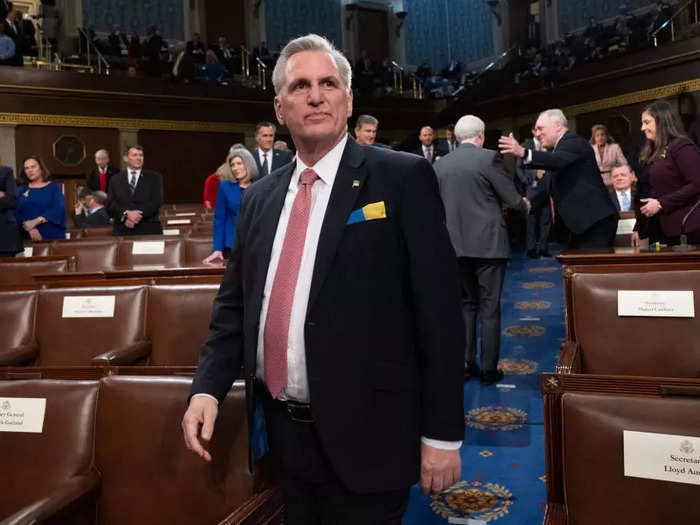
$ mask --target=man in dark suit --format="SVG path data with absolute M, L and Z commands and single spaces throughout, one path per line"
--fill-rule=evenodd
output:
M 239 213 L 234 248 L 213 310 L 210 333 L 202 351 L 183 425 L 186 446 L 207 460 L 212 458 L 203 446 L 211 437 L 218 406 L 242 368 L 246 380 L 250 418 L 254 400 L 262 400 L 271 451 L 281 462 L 286 525 L 399 523 L 407 504 L 409 487 L 420 478 L 424 490 L 440 491 L 457 480 L 460 472 L 459 446 L 464 434 L 462 377 L 463 323 L 460 314 L 456 258 L 444 225 L 444 214 L 433 170 L 427 162 L 412 155 L 358 145 L 347 133 L 347 120 L 353 110 L 349 62 L 327 40 L 314 34 L 287 43 L 274 69 L 275 107 L 278 122 L 288 127 L 298 153 L 295 161 L 249 187 Z
M 446 129 L 446 138 L 438 143 L 441 150 L 446 154 L 450 153 L 459 147 L 459 141 L 457 140 L 454 132 L 455 126 L 454 124 L 449 124 Z
M 110 164 L 109 152 L 104 149 L 96 150 L 94 157 L 96 167 L 86 175 L 86 187 L 93 191 L 101 191 L 107 193 L 109 188 L 109 183 L 113 176 L 120 172 Z
M 613 189 L 610 193 L 610 198 L 618 212 L 623 211 L 634 211 L 636 193 L 633 184 L 635 177 L 634 172 L 632 172 L 630 166 L 626 164 L 615 164 L 611 170 L 611 177 L 613 185 Z
M 17 193 L 16 188 L 16 182 L 12 168 L 0 165 L 0 257 L 11 257 L 23 250 L 23 243 L 18 226 L 15 211 Z
M 127 148 L 124 157 L 125 169 L 112 178 L 109 185 L 109 212 L 114 221 L 113 235 L 129 235 L 162 234 L 162 228 L 158 215 L 159 209 L 163 203 L 163 185 L 160 173 L 143 168 L 144 158 L 143 148 L 139 145 L 132 145 Z
M 570 233 L 569 248 L 608 248 L 613 246 L 617 227 L 617 213 L 610 199 L 599 172 L 594 153 L 587 140 L 567 129 L 567 120 L 562 111 L 558 109 L 551 109 L 540 113 L 535 126 L 535 136 L 544 148 L 552 151 L 537 151 L 523 148 L 511 134 L 498 140 L 501 153 L 510 153 L 523 160 L 525 166 L 532 169 L 544 169 L 552 172 L 551 193 L 556 209 Z
M 15 53 L 13 57 L 5 62 L 9 65 L 18 66 L 23 66 L 23 56 L 25 48 L 24 39 L 20 32 L 19 22 L 21 21 L 21 12 L 13 8 L 8 14 L 5 21 L 5 34 L 12 39 L 15 45 Z
M 109 226 L 109 216 L 104 206 L 106 202 L 106 193 L 99 191 L 93 191 L 88 188 L 82 188 L 78 195 L 78 200 L 73 213 L 73 221 L 76 227 L 82 228 L 87 227 Z
M 438 144 L 434 143 L 434 132 L 432 127 L 428 126 L 423 126 L 420 131 L 419 136 L 419 140 L 421 144 L 414 152 L 414 153 L 427 159 L 432 164 L 442 156 L 444 156 L 446 153 Z
M 0 20 L 5 20 L 5 19 L 13 8 L 13 4 L 7 0 L 0 0 Z
M 464 356 L 464 378 L 479 377 L 487 385 L 503 379 L 503 373 L 497 368 L 500 351 L 500 299 L 507 261 L 510 256 L 508 234 L 502 212 L 502 205 L 526 213 L 530 207 L 528 201 L 519 195 L 497 152 L 483 148 L 485 124 L 482 120 L 470 114 L 459 119 L 454 129 L 461 146 L 436 163 L 435 168 L 446 213 L 448 231 L 457 256 L 461 272 L 463 314 L 466 326 L 466 344 Z M 481 331 L 481 368 L 477 364 L 477 332 L 476 327 L 477 311 L 480 315 Z
M 273 149 L 274 139 L 275 141 L 276 126 L 270 122 L 263 122 L 257 123 L 255 133 L 255 140 L 258 147 L 252 152 L 258 169 L 258 174 L 257 181 L 278 168 L 292 161 L 292 156 L 290 152 L 282 150 Z
M 537 258 L 541 256 L 549 257 L 548 242 L 551 226 L 551 212 L 549 190 L 551 175 L 543 169 L 532 169 L 523 164 L 522 159 L 517 159 L 516 174 L 525 191 L 526 196 L 532 207 L 526 221 L 526 243 L 527 255 L 532 258 Z M 524 141 L 521 146 L 526 149 L 541 150 L 541 146 L 538 140 L 533 137 Z M 533 136 L 535 131 L 533 127 Z
M 358 144 L 366 146 L 372 146 L 391 149 L 388 145 L 382 143 L 376 142 L 376 138 L 379 121 L 374 117 L 367 114 L 363 114 L 358 117 L 354 129 L 355 138 Z

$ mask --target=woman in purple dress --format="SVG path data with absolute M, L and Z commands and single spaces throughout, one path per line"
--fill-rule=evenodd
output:
M 643 198 L 640 212 L 647 217 L 658 217 L 663 235 L 661 242 L 667 244 L 679 244 L 680 234 L 687 233 L 689 243 L 700 243 L 700 205 L 696 206 L 700 198 L 700 150 L 685 134 L 679 119 L 668 102 L 659 99 L 646 107 L 642 114 L 642 128 L 647 140 L 640 154 L 640 161 L 649 165 L 650 198 Z
M 66 214 L 65 203 L 61 185 L 55 182 L 50 181 L 50 174 L 42 160 L 34 155 L 23 159 L 23 169 L 27 184 L 17 188 L 16 215 L 18 224 L 23 232 L 24 237 L 36 241 L 47 239 L 65 239 L 66 227 Z

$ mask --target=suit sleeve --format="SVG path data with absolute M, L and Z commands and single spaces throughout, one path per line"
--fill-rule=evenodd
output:
M 416 337 L 422 386 L 421 435 L 427 438 L 444 441 L 461 441 L 464 437 L 463 382 L 464 325 L 461 311 L 460 288 L 456 256 L 451 244 L 445 223 L 445 216 L 435 174 L 427 160 L 416 158 L 406 172 L 403 198 L 400 213 L 400 221 L 407 255 L 414 313 Z
M 58 183 L 54 183 L 53 194 L 51 198 L 51 202 L 48 208 L 44 210 L 41 214 L 47 221 L 61 227 L 66 227 L 66 216 L 65 201 L 61 189 L 61 185 Z
M 5 185 L 3 190 L 5 194 L 3 197 L 0 197 L 0 211 L 15 208 L 17 196 L 16 182 L 12 170 L 8 168 L 3 177 L 5 181 Z
M 532 161 L 528 163 L 528 167 L 550 170 L 560 170 L 579 160 L 588 151 L 583 151 L 575 146 L 577 141 L 562 139 L 559 146 L 556 150 L 551 152 L 547 151 L 540 151 L 530 150 L 532 155 Z M 588 145 L 585 146 L 590 149 Z
M 122 215 L 125 210 L 119 203 L 119 199 L 118 194 L 121 192 L 122 188 L 117 179 L 116 180 L 117 174 L 109 181 L 108 190 L 108 204 L 107 206 L 109 214 L 116 221 L 120 221 Z
M 235 240 L 220 289 L 214 301 L 208 335 L 200 354 L 198 366 L 192 385 L 190 396 L 199 393 L 205 393 L 216 397 L 221 404 L 243 364 L 243 332 L 244 312 L 242 270 L 242 253 L 245 243 L 243 232 L 248 231 L 248 223 L 246 211 L 246 203 L 249 199 L 243 199 L 240 216 L 241 228 L 236 229 Z
M 522 198 L 518 193 L 512 181 L 504 169 L 502 161 L 498 155 L 494 154 L 491 166 L 489 166 L 487 176 L 495 192 L 501 201 L 509 208 L 518 210 L 524 213 L 527 211 L 526 205 Z
M 149 218 L 158 214 L 159 209 L 163 203 L 163 186 L 161 173 L 151 172 L 152 178 L 151 177 L 152 182 L 149 201 L 143 207 L 142 212 L 144 218 Z

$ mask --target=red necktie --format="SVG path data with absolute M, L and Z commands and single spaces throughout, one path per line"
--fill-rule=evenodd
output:
M 312 186 L 319 177 L 312 169 L 308 168 L 301 172 L 299 190 L 294 200 L 270 296 L 263 337 L 264 351 L 264 369 L 265 381 L 272 397 L 276 398 L 287 384 L 287 352 L 289 327 L 293 300 L 304 247 L 310 212 Z
M 99 182 L 101 190 L 101 191 L 106 192 L 106 174 L 104 170 L 100 169 L 99 172 Z

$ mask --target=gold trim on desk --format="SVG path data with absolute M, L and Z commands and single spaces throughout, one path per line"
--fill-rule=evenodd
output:
M 573 105 L 562 108 L 562 111 L 569 117 L 601 110 L 633 104 L 677 95 L 683 92 L 689 92 L 700 91 L 700 78 L 689 80 L 648 89 L 624 94 L 593 101 Z
M 102 128 L 109 128 L 137 130 L 183 131 L 229 133 L 244 133 L 250 129 L 252 125 L 241 123 L 189 121 L 171 120 L 141 119 L 64 115 L 17 113 L 0 113 L 0 125 L 21 125 Z

